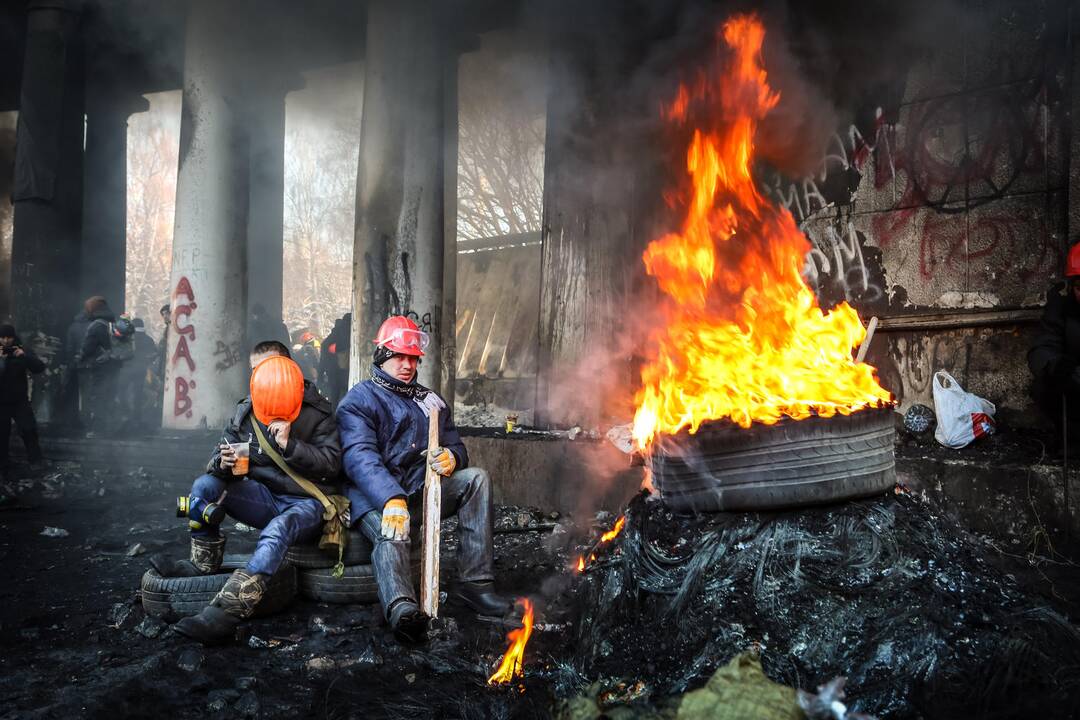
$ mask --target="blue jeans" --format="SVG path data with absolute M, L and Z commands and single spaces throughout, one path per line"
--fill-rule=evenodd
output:
M 295 543 L 320 537 L 323 521 L 323 506 L 315 498 L 275 494 L 258 482 L 247 478 L 227 481 L 206 473 L 196 479 L 192 486 L 191 495 L 217 502 L 226 493 L 222 504 L 229 516 L 245 524 L 262 529 L 255 551 L 246 566 L 247 572 L 272 575 L 280 566 L 289 547 Z M 218 526 L 204 525 L 203 529 L 191 531 L 193 535 L 217 536 Z

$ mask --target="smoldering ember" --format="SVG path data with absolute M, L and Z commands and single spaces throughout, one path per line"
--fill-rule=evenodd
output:
M 1080 718 L 1080 62 L 1080 10 L 1069 0 L 854 1 L 569 0 L 13 0 L 0 4 L 0 497 L 0 717 L 741 719 Z

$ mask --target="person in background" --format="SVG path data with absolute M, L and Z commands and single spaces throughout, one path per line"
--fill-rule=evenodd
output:
M 38 438 L 36 422 L 29 398 L 28 387 L 28 374 L 38 374 L 45 370 L 45 364 L 30 351 L 22 346 L 12 325 L 3 323 L 0 327 L 0 470 L 6 480 L 9 474 L 9 448 L 11 424 L 15 423 L 23 440 L 29 462 L 34 466 L 42 464 L 42 454 Z
M 322 344 L 319 366 L 319 386 L 334 405 L 338 403 L 348 390 L 349 365 L 350 361 L 349 357 L 351 338 L 351 313 L 347 313 L 342 317 L 335 321 L 334 327 Z
M 88 321 L 76 359 L 79 377 L 79 413 L 82 426 L 89 438 L 111 428 L 115 417 L 117 388 L 116 382 L 121 363 L 112 357 L 114 324 L 116 317 L 103 296 L 92 296 L 85 301 L 84 306 Z
M 1048 292 L 1040 327 L 1027 357 L 1032 376 L 1031 395 L 1036 404 L 1058 430 L 1050 443 L 1052 447 L 1060 447 L 1067 433 L 1071 443 L 1080 440 L 1080 242 L 1072 246 L 1067 258 L 1064 281 L 1054 285 Z
M 320 344 L 318 339 L 312 332 L 304 330 L 299 336 L 293 347 L 294 358 L 302 370 L 306 379 L 317 384 L 319 379 L 319 354 Z
M 280 319 L 271 317 L 263 304 L 256 302 L 251 306 L 247 329 L 247 337 L 263 340 L 274 340 L 286 346 L 289 341 L 288 331 L 285 325 Z
M 147 428 L 147 423 L 151 421 L 149 410 L 152 405 L 151 398 L 153 374 L 151 369 L 157 358 L 157 345 L 147 334 L 144 321 L 140 318 L 132 319 L 133 333 L 131 340 L 133 347 L 132 359 L 121 366 L 120 375 L 121 399 L 125 406 L 123 414 L 130 430 L 138 432 Z

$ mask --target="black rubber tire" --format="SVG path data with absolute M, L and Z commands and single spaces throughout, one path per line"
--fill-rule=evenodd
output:
M 141 583 L 141 597 L 144 611 L 148 614 L 170 622 L 199 613 L 223 587 L 232 572 L 184 578 L 163 578 L 152 568 L 143 575 Z M 298 588 L 297 569 L 284 564 L 270 579 L 265 595 L 255 609 L 254 616 L 259 617 L 270 615 L 285 609 L 297 595 Z
M 694 436 L 684 431 L 660 441 L 650 459 L 653 481 L 663 501 L 674 510 L 691 512 L 768 510 L 834 502 L 883 493 L 895 486 L 894 423 L 892 407 L 866 409 L 850 415 L 829 418 L 813 417 L 798 421 L 785 419 L 772 426 L 755 424 L 746 430 L 726 421 L 705 423 Z
M 311 543 L 291 546 L 286 553 L 286 561 L 298 568 L 333 568 L 338 562 L 337 554 L 319 549 L 317 540 Z M 370 564 L 373 547 L 371 543 L 359 530 L 354 529 L 349 531 L 347 545 L 342 560 L 345 566 L 365 565 Z
M 370 604 L 378 602 L 378 593 L 372 564 L 346 567 L 342 578 L 333 578 L 331 569 L 304 569 L 299 572 L 299 593 L 304 597 L 320 602 L 335 604 Z M 440 583 L 449 583 L 454 575 L 455 563 L 444 558 L 440 564 Z M 411 566 L 414 583 L 418 582 L 420 569 L 419 557 L 414 557 L 411 562 Z

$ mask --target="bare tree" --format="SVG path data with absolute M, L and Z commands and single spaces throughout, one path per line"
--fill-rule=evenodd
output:
M 127 186 L 127 225 L 126 310 L 144 319 L 149 334 L 156 338 L 164 328 L 157 310 L 168 300 L 179 149 L 180 92 L 152 96 L 150 112 L 133 115 L 129 122 Z
M 285 322 L 291 331 L 307 327 L 318 334 L 326 334 L 336 318 L 348 312 L 351 306 L 353 223 L 357 157 L 359 144 L 359 118 L 340 118 L 327 133 L 309 125 L 286 133 L 284 259 L 286 271 L 283 279 L 285 303 Z
M 461 60 L 459 76 L 458 240 L 474 240 L 504 235 L 538 231 L 541 227 L 545 125 L 543 84 L 532 75 L 523 75 L 523 68 L 531 67 L 531 63 L 493 46 L 465 56 Z

